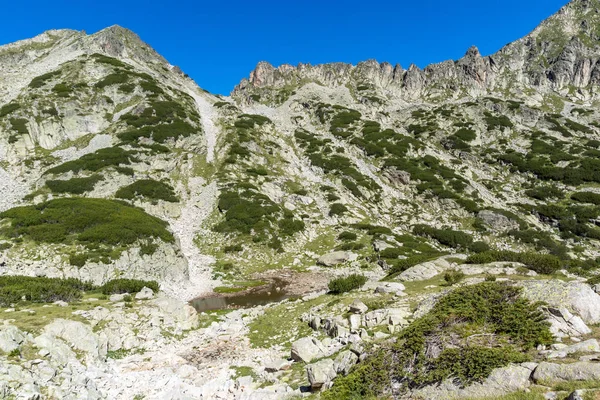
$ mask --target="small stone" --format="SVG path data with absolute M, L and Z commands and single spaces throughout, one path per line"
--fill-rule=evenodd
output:
M 356 314 L 361 314 L 366 312 L 369 308 L 364 303 L 359 300 L 355 300 L 349 307 L 349 311 Z
M 135 297 L 136 300 L 146 300 L 150 299 L 154 297 L 154 293 L 152 289 L 149 288 L 144 286 L 141 290 L 141 291 L 136 294 Z

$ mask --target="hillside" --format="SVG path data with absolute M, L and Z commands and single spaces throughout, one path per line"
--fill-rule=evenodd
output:
M 196 368 L 204 378 L 194 381 L 183 372 L 166 371 L 178 382 L 164 391 L 149 375 L 130 375 L 118 384 L 105 377 L 85 389 L 90 398 L 129 398 L 142 393 L 150 398 L 198 398 L 300 395 L 299 387 L 306 386 L 305 364 L 313 391 L 318 392 L 315 375 L 328 375 L 322 386 L 331 387 L 331 376 L 308 363 L 320 358 L 319 369 L 335 359 L 335 375 L 350 374 L 322 398 L 349 398 L 347 391 L 360 391 L 364 397 L 486 398 L 494 368 L 518 364 L 528 379 L 507 392 L 529 389 L 529 375 L 551 358 L 590 363 L 581 368 L 596 372 L 599 365 L 577 357 L 582 347 L 560 357 L 550 352 L 596 340 L 600 309 L 597 281 L 600 256 L 600 1 L 573 0 L 528 35 L 485 57 L 473 46 L 463 57 L 421 69 L 368 60 L 355 66 L 341 63 L 274 67 L 263 61 L 227 97 L 208 93 L 129 30 L 114 25 L 92 35 L 70 30 L 54 30 L 0 48 L 0 280 L 11 276 L 74 279 L 87 283 L 72 290 L 85 292 L 74 306 L 78 321 L 97 336 L 92 359 L 75 375 L 91 377 L 90 365 L 101 365 L 108 377 L 127 368 L 127 361 L 142 369 L 139 352 L 157 352 L 166 345 L 179 358 L 153 360 Z M 252 293 L 275 288 L 302 300 L 197 316 L 185 303 L 197 297 Z M 383 369 L 407 356 L 391 344 L 411 340 L 406 331 L 427 338 L 426 360 L 415 366 L 415 376 L 402 375 L 407 365 L 400 363 L 393 376 L 365 384 L 365 368 Z M 492 361 L 478 375 L 432 364 L 441 354 L 454 358 L 472 356 L 467 333 L 496 338 L 476 346 L 516 356 L 498 360 L 499 353 L 484 353 Z M 116 279 L 155 281 L 163 297 L 124 302 L 105 290 L 95 309 L 84 301 Z M 440 297 L 458 287 L 463 299 L 476 298 L 493 308 L 501 297 L 511 305 L 494 311 L 514 316 L 521 327 L 529 320 L 540 322 L 527 333 L 486 314 L 461 315 L 462 307 Z M 281 371 L 259 364 L 260 357 L 281 361 L 296 341 L 310 335 L 330 341 L 312 357 L 300 357 Z M 49 320 L 42 322 L 11 320 L 26 338 L 18 343 L 40 343 L 46 335 L 76 341 Z M 351 274 L 365 275 L 364 289 L 332 298 L 326 291 L 328 280 Z M 33 373 L 32 384 L 51 398 L 78 398 L 51 378 L 43 384 Z M 356 299 L 376 314 L 358 321 L 346 313 Z M 1 305 L 15 314 L 33 306 L 25 294 Z M 213 355 L 205 349 L 218 339 L 224 356 L 215 369 L 206 365 Z M 17 396 L 21 389 L 0 379 L 0 396 Z M 168 325 L 145 338 L 139 331 L 158 324 L 157 319 Z M 569 390 L 541 378 L 532 383 L 549 388 L 559 392 Z M 10 358 L 1 343 L 12 324 L 0 325 L 0 349 Z M 433 358 L 429 334 L 441 339 Z M 220 340 L 243 347 L 239 357 Z M 442 320 L 453 312 L 470 323 Z M 554 299 L 543 295 L 545 290 L 569 293 Z M 106 364 L 106 352 L 127 351 Z M 584 379 L 592 389 L 600 371 Z M 425 321 L 439 327 L 438 331 L 417 327 Z M 468 389 L 488 379 L 488 389 Z M 98 307 L 111 311 L 108 323 Z M 449 348 L 466 352 L 449 356 Z M 71 318 L 60 310 L 53 317 Z M 549 331 L 541 320 L 553 320 Z

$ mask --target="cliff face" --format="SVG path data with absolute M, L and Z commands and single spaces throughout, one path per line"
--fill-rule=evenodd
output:
M 231 94 L 236 98 L 245 98 L 254 89 L 296 87 L 308 82 L 315 82 L 328 86 L 371 84 L 380 91 L 391 96 L 408 100 L 439 100 L 440 94 L 451 90 L 456 98 L 493 93 L 509 94 L 516 97 L 523 97 L 522 90 L 531 89 L 545 92 L 550 90 L 559 91 L 575 88 L 589 96 L 595 96 L 595 91 L 588 86 L 597 84 L 600 71 L 600 45 L 597 27 L 600 20 L 598 5 L 595 1 L 574 0 L 565 6 L 527 36 L 506 46 L 495 54 L 483 58 L 476 47 L 470 48 L 462 59 L 429 65 L 423 70 L 412 64 L 406 71 L 401 66 L 369 60 L 355 66 L 339 63 L 312 66 L 303 64 L 297 66 L 285 65 L 276 68 L 265 62 L 259 63 L 248 79 L 241 82 Z

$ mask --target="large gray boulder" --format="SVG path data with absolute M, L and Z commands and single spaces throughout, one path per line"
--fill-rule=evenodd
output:
M 291 354 L 291 358 L 295 361 L 299 361 L 308 363 L 315 359 L 320 358 L 325 356 L 325 350 L 322 344 L 318 339 L 311 337 L 305 337 L 298 340 L 292 344 Z
M 558 348 L 548 353 L 547 358 L 563 358 L 571 354 L 580 353 L 600 353 L 600 345 L 596 339 L 591 339 L 585 341 L 568 346 L 566 345 L 562 345 Z
M 351 368 L 358 362 L 359 357 L 353 352 L 349 350 L 345 350 L 347 351 L 340 352 L 334 361 L 334 368 L 336 373 L 346 375 L 350 372 Z
M 550 330 L 553 335 L 558 338 L 586 335 L 592 332 L 591 330 L 583 321 L 579 316 L 575 316 L 564 307 L 557 308 L 547 307 L 543 307 L 542 309 L 546 315 L 551 325 Z
M 316 363 L 307 366 L 307 373 L 309 382 L 312 390 L 318 390 L 322 388 L 328 388 L 337 375 L 334 362 L 330 359 L 324 359 Z
M 443 400 L 473 398 L 494 398 L 511 393 L 525 390 L 531 385 L 530 378 L 533 369 L 536 365 L 527 363 L 520 365 L 510 365 L 506 367 L 493 370 L 492 372 L 483 382 L 474 384 L 463 388 L 456 386 L 451 379 L 444 381 L 439 385 L 429 386 L 422 389 L 415 390 L 411 398 L 415 398 L 431 400 Z
M 550 307 L 557 308 L 565 307 L 569 312 L 580 316 L 586 324 L 591 324 L 600 323 L 600 295 L 596 294 L 589 285 L 579 282 L 566 282 L 559 280 L 545 280 L 543 281 L 522 281 L 518 284 L 524 288 L 523 293 L 525 297 L 535 302 L 541 301 L 547 303 Z
M 350 261 L 355 261 L 358 257 L 357 255 L 351 252 L 343 251 L 337 251 L 326 254 L 322 256 L 318 259 L 318 264 L 326 266 L 331 267 Z
M 164 323 L 167 325 L 175 326 L 183 330 L 195 329 L 199 324 L 198 316 L 196 310 L 187 303 L 167 296 L 161 296 L 152 301 L 161 311 L 160 317 L 164 318 Z
M 12 325 L 5 325 L 0 327 L 0 351 L 5 353 L 9 353 L 14 350 L 18 349 L 23 342 L 27 339 L 27 335 L 21 331 L 16 327 Z
M 107 352 L 107 344 L 106 340 L 101 340 L 92 330 L 91 326 L 82 323 L 77 321 L 60 319 L 57 319 L 45 327 L 44 333 L 61 339 L 67 343 L 73 348 L 87 353 L 94 358 L 102 358 L 106 356 Z
M 532 377 L 535 382 L 543 384 L 548 383 L 568 381 L 577 381 L 600 380 L 600 363 L 586 362 L 579 362 L 568 364 L 558 364 L 546 362 L 542 362 L 535 370 Z
M 491 228 L 496 231 L 508 231 L 514 229 L 519 229 L 519 223 L 498 212 L 493 211 L 489 210 L 482 210 L 477 215 L 483 222 Z

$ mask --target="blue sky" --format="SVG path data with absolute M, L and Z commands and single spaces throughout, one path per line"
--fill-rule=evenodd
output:
M 266 60 L 276 66 L 282 64 L 341 62 L 353 63 L 372 58 L 408 67 L 413 62 L 422 68 L 430 63 L 460 58 L 471 45 L 477 45 L 483 55 L 492 54 L 504 45 L 525 35 L 565 4 L 568 0 L 442 0 L 392 1 L 370 0 L 296 0 L 230 1 L 178 0 L 165 1 L 151 0 L 24 0 L 7 2 L 2 7 L 3 20 L 0 26 L 0 45 L 31 37 L 49 29 L 66 28 L 95 32 L 105 27 L 116 24 L 133 30 L 173 64 L 178 65 L 202 87 L 214 93 L 228 94 L 243 77 L 247 77 L 258 61 Z

